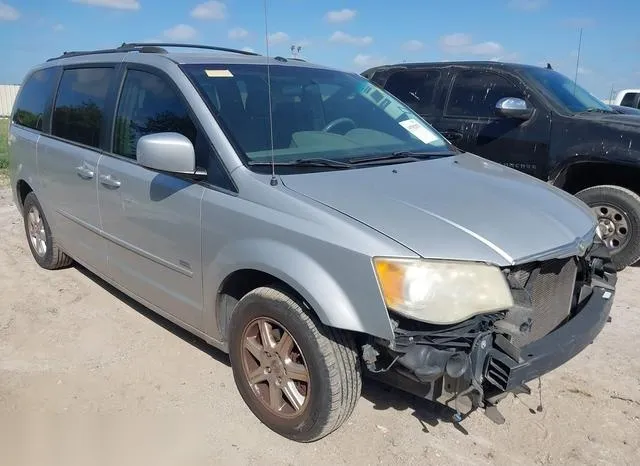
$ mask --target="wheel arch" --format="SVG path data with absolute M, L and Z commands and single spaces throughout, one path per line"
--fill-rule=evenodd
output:
M 31 192 L 33 192 L 33 189 L 27 181 L 23 179 L 19 179 L 15 184 L 17 205 L 21 213 L 23 211 L 24 201 L 27 195 Z
M 640 194 L 640 164 L 627 161 L 613 161 L 601 158 L 585 157 L 577 157 L 567 162 L 557 169 L 555 173 L 551 178 L 553 185 L 575 195 L 579 191 L 591 187 L 603 185 L 612 185 L 619 186 Z
M 263 286 L 272 285 L 290 293 L 313 312 L 323 324 L 339 329 L 368 334 L 391 340 L 393 336 L 390 320 L 376 282 L 375 287 L 378 293 L 379 309 L 367 308 L 360 313 L 353 301 L 358 298 L 344 288 L 328 270 L 310 256 L 289 245 L 268 240 L 237 241 L 221 251 L 209 266 L 205 265 L 204 282 L 211 284 L 211 288 L 205 287 L 205 309 L 214 311 L 205 313 L 205 327 L 211 334 L 219 334 L 224 341 L 228 341 L 227 335 L 228 323 L 236 303 L 240 297 L 253 289 Z M 376 281 L 372 271 L 371 280 Z M 368 277 L 361 277 L 365 282 Z

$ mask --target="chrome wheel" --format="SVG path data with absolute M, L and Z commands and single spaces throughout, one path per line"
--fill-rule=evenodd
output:
M 628 243 L 630 236 L 629 220 L 625 214 L 617 208 L 609 205 L 597 205 L 592 208 L 598 219 L 600 232 L 602 236 L 602 240 L 609 250 L 614 251 L 621 249 Z
M 38 256 L 43 257 L 47 254 L 47 240 L 44 222 L 39 210 L 35 205 L 32 205 L 29 210 L 27 216 L 27 226 L 29 239 L 34 250 Z
M 244 374 L 254 394 L 271 413 L 281 418 L 290 418 L 299 416 L 305 409 L 308 403 L 310 391 L 310 380 L 309 371 L 303 355 L 298 345 L 292 336 L 282 325 L 271 319 L 262 317 L 253 320 L 246 326 L 242 336 L 242 364 Z

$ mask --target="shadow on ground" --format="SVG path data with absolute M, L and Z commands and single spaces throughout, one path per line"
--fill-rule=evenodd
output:
M 78 264 L 74 264 L 74 268 L 79 272 L 107 291 L 116 298 L 128 305 L 137 312 L 194 347 L 209 355 L 218 362 L 223 363 L 230 368 L 230 361 L 228 357 L 225 353 L 210 345 L 202 339 L 196 336 L 165 318 L 126 295 L 90 271 Z
M 425 399 L 416 396 L 373 379 L 366 378 L 364 381 L 362 396 L 373 404 L 374 410 L 384 410 L 393 409 L 399 411 L 405 411 L 410 410 L 412 415 L 418 422 L 425 433 L 429 433 L 429 427 L 435 427 L 442 423 L 447 424 L 451 424 L 464 435 L 468 435 L 468 432 L 461 423 L 454 422 L 455 410 L 447 406 Z
M 363 382 L 362 397 L 371 402 L 376 410 L 384 410 L 393 409 L 399 411 L 412 410 L 411 414 L 418 422 L 423 432 L 428 433 L 430 427 L 435 427 L 442 423 L 451 424 L 464 435 L 468 435 L 466 429 L 459 423 L 453 421 L 455 410 L 443 405 L 424 399 L 370 378 L 365 378 Z M 203 340 L 165 318 L 131 298 L 79 264 L 74 264 L 73 267 L 79 272 L 107 291 L 117 299 L 123 302 L 143 316 L 199 350 L 207 354 L 217 361 L 231 367 L 228 355 L 208 344 Z

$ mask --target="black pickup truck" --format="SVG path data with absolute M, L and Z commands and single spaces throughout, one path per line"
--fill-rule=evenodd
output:
M 459 148 L 532 175 L 574 194 L 592 208 L 599 220 L 599 233 L 609 249 L 616 268 L 620 270 L 640 260 L 640 131 L 640 117 L 623 114 L 605 104 L 567 77 L 547 67 L 491 62 L 439 62 L 435 63 L 407 63 L 380 66 L 364 71 L 362 75 L 378 86 L 386 89 L 415 111 Z M 488 216 L 501 214 L 491 212 L 492 206 L 486 206 Z

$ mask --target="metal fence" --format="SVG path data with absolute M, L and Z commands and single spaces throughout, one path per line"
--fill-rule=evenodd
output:
M 14 102 L 18 92 L 20 86 L 8 84 L 9 85 L 0 85 L 0 118 L 10 116 Z

